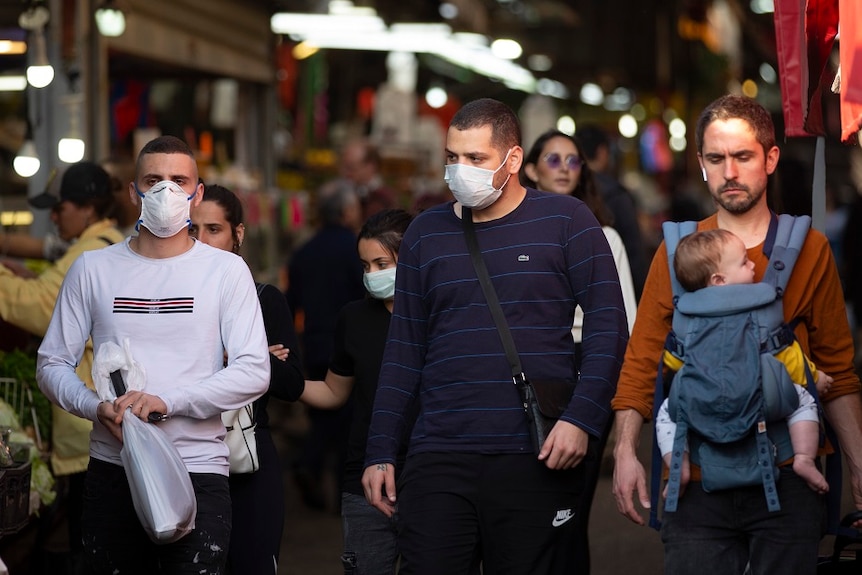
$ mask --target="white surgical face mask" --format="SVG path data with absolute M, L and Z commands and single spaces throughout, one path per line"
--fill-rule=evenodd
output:
M 190 225 L 190 203 L 196 192 L 189 196 L 177 183 L 170 181 L 161 181 L 153 185 L 148 191 L 142 193 L 135 183 L 135 190 L 142 199 L 142 211 L 136 227 L 136 231 L 141 224 L 157 237 L 164 238 L 172 237 L 184 229 L 188 229 Z
M 385 300 L 394 298 L 395 288 L 396 266 L 374 272 L 368 272 L 363 275 L 363 282 L 370 295 L 376 299 Z
M 510 173 L 499 189 L 494 187 L 493 180 L 496 173 L 505 165 L 511 151 L 511 148 L 507 153 L 503 162 L 495 171 L 464 164 L 449 164 L 445 166 L 445 174 L 444 179 L 456 200 L 463 206 L 480 210 L 492 205 L 500 196 L 511 175 Z

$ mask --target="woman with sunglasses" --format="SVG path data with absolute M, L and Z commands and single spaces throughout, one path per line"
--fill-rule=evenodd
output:
M 619 277 L 630 333 L 634 323 L 636 308 L 636 300 L 628 258 L 620 235 L 611 227 L 612 217 L 609 210 L 605 209 L 601 195 L 594 182 L 593 176 L 586 162 L 581 145 L 575 137 L 556 130 L 550 130 L 539 136 L 524 159 L 522 177 L 524 185 L 543 191 L 571 195 L 583 201 L 591 210 L 602 227 L 612 251 Z M 590 570 L 588 531 L 589 513 L 600 470 L 602 454 L 612 425 L 608 425 L 602 438 L 590 441 L 589 451 L 584 461 L 585 469 L 585 486 L 576 517 L 577 526 L 575 543 L 581 569 L 577 572 L 588 574 Z M 580 345 L 583 321 L 582 311 L 577 309 L 572 331 L 576 350 L 576 360 L 580 365 Z
M 298 348 L 291 311 L 284 296 L 278 288 L 268 284 L 258 284 L 258 293 L 270 354 L 271 373 L 269 390 L 252 405 L 256 424 L 255 435 L 260 469 L 252 473 L 230 474 L 229 481 L 232 509 L 232 526 L 228 560 L 229 571 L 232 575 L 276 573 L 284 522 L 284 492 L 282 466 L 269 427 L 269 417 L 266 409 L 270 397 L 291 401 L 297 400 L 304 390 L 304 377 L 298 355 L 293 351 Z M 206 185 L 201 203 L 192 210 L 190 234 L 198 240 L 213 247 L 238 254 L 244 238 L 243 209 L 240 199 L 229 189 L 216 185 Z

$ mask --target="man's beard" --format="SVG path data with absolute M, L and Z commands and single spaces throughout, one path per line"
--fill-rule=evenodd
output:
M 726 211 L 733 214 L 742 214 L 746 213 L 759 202 L 765 192 L 765 187 L 756 193 L 752 193 L 750 188 L 742 185 L 736 182 L 731 181 L 726 183 L 718 190 L 712 194 L 714 201 Z M 733 197 L 726 197 L 722 192 L 727 189 L 734 189 L 738 194 Z M 744 194 L 739 193 L 744 191 Z

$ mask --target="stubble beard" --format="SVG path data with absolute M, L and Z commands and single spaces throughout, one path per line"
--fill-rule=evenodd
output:
M 715 202 L 729 213 L 737 215 L 745 214 L 758 204 L 765 192 L 765 189 L 752 193 L 750 188 L 735 184 L 730 186 L 726 183 L 722 188 L 712 194 Z M 736 197 L 727 197 L 722 193 L 723 188 L 731 187 L 737 191 Z M 744 195 L 740 193 L 744 191 Z

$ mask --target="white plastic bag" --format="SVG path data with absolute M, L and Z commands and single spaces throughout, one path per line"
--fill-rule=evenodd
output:
M 221 417 L 226 429 L 226 434 L 224 440 L 230 450 L 229 459 L 231 474 L 242 474 L 255 472 L 259 467 L 259 461 L 256 443 L 255 431 L 256 425 L 253 404 L 249 404 L 238 409 L 223 412 Z
M 122 423 L 124 444 L 120 454 L 127 476 L 135 510 L 141 523 L 151 540 L 158 544 L 172 543 L 193 530 L 196 516 L 196 499 L 189 474 L 178 452 L 162 430 L 156 425 L 142 421 L 127 410 Z
M 118 396 L 115 392 L 110 376 L 112 372 L 119 371 L 122 375 L 127 391 L 141 391 L 145 388 L 146 380 L 146 373 L 143 367 L 131 357 L 130 342 L 127 337 L 123 342 L 123 347 L 109 341 L 102 344 L 95 353 L 92 369 L 92 375 L 96 391 L 100 399 L 104 401 L 114 401 Z
M 123 444 L 120 455 L 129 484 L 135 511 L 144 529 L 152 541 L 158 544 L 165 544 L 175 542 L 194 529 L 197 508 L 195 495 L 189 474 L 179 453 L 167 436 L 156 424 L 144 422 L 127 410 L 122 420 Z M 126 390 L 144 390 L 146 381 L 145 370 L 132 358 L 129 340 L 125 339 L 122 347 L 112 342 L 103 343 L 95 353 L 92 373 L 97 393 L 102 400 L 113 401 L 118 397 L 110 377 L 111 372 L 118 371 L 122 374 Z

